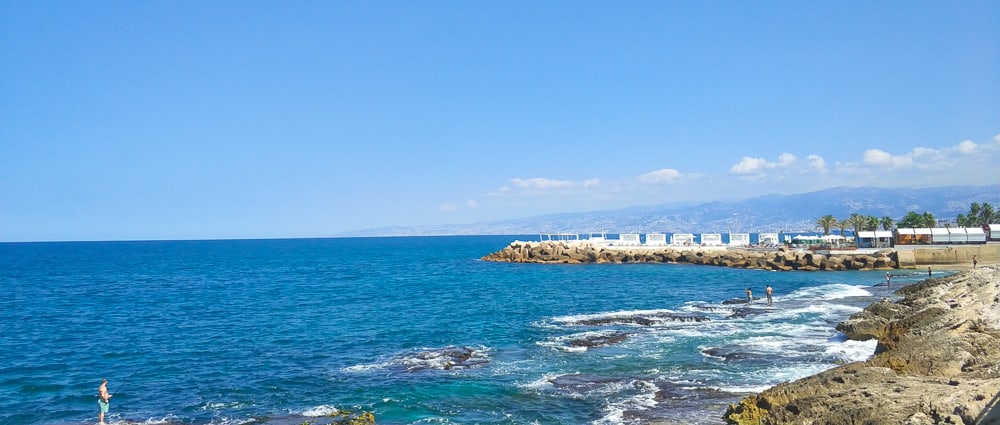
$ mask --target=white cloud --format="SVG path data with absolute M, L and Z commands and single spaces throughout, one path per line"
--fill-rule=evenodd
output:
M 730 169 L 730 173 L 737 174 L 751 174 L 759 172 L 765 167 L 767 162 L 762 158 L 743 157 L 740 162 L 734 165 Z
M 569 181 L 558 180 L 543 178 L 530 178 L 526 179 L 514 178 L 510 181 L 517 187 L 527 189 L 537 189 L 542 190 L 562 188 L 568 188 L 573 186 L 573 183 Z
M 474 209 L 479 207 L 479 205 L 477 201 L 473 200 L 469 200 L 465 202 L 466 209 L 467 208 Z
M 748 175 L 751 174 L 763 174 L 764 171 L 769 169 L 788 168 L 796 163 L 798 159 L 795 155 L 786 152 L 779 155 L 777 162 L 770 162 L 763 158 L 743 157 L 740 162 L 732 166 L 729 171 L 732 174 Z
M 544 193 L 563 192 L 567 193 L 584 189 L 593 189 L 601 186 L 601 179 L 593 178 L 576 181 L 559 180 L 546 178 L 511 178 L 511 185 L 500 186 L 497 191 L 489 193 L 490 196 L 507 195 L 511 195 L 517 193 L 540 194 Z
M 643 183 L 648 183 L 652 184 L 661 183 L 667 183 L 677 181 L 683 176 L 677 169 L 665 168 L 654 171 L 639 176 L 639 181 Z
M 877 149 L 867 149 L 863 156 L 863 161 L 865 164 L 872 165 L 896 168 L 901 168 L 910 166 L 913 162 L 913 152 L 910 155 L 894 156 L 884 151 Z M 922 148 L 916 148 L 915 151 Z
M 828 171 L 826 167 L 824 158 L 818 155 L 812 154 L 807 156 L 808 167 L 820 173 L 825 173 Z
M 978 145 L 970 140 L 965 140 L 958 145 L 958 151 L 964 154 L 971 154 L 975 152 Z
M 778 159 L 778 165 L 783 166 L 789 166 L 795 163 L 797 159 L 795 155 L 788 153 L 782 153 Z

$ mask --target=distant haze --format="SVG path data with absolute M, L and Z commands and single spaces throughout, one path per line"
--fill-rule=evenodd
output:
M 513 235 L 562 232 L 581 233 L 605 231 L 611 233 L 696 232 L 724 232 L 814 231 L 816 219 L 829 213 L 841 220 L 853 214 L 893 217 L 897 221 L 908 211 L 933 213 L 938 220 L 954 220 L 958 214 L 967 213 L 972 202 L 1000 204 L 1000 185 L 982 186 L 955 186 L 913 189 L 893 189 L 869 187 L 834 188 L 813 192 L 789 195 L 769 195 L 734 201 L 719 201 L 688 205 L 668 204 L 630 207 L 614 210 L 542 215 L 518 219 L 467 224 L 381 228 L 343 234 L 338 236 L 392 236 L 498 234 Z

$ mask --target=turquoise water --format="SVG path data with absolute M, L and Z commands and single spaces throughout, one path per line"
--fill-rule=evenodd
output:
M 724 406 L 747 393 L 870 355 L 874 343 L 846 341 L 832 327 L 888 290 L 872 285 L 884 282 L 884 272 L 779 273 L 684 265 L 646 264 L 604 265 L 545 265 L 480 262 L 479 258 L 516 239 L 512 236 L 0 244 L 0 421 L 4 424 L 96 423 L 96 388 L 106 376 L 113 397 L 109 421 L 188 424 L 297 423 L 338 409 L 374 411 L 379 424 L 616 424 L 671 420 L 686 423 L 719 423 Z M 748 285 L 760 296 L 768 283 L 775 288 L 775 306 L 727 304 L 723 301 L 742 298 Z M 925 277 L 899 273 L 892 288 Z M 579 341 L 606 341 L 607 346 L 589 347 Z

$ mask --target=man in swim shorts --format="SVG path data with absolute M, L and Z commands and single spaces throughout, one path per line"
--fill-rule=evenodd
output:
M 105 425 L 104 419 L 105 415 L 109 410 L 109 399 L 113 396 L 108 393 L 107 386 L 107 380 L 105 377 L 102 382 L 99 388 L 98 400 L 99 408 L 99 425 Z

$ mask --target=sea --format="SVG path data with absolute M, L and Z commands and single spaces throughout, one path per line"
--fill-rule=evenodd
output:
M 538 240 L 538 235 L 180 241 L 0 243 L 0 422 L 4 424 L 81 424 L 97 422 L 97 389 L 104 377 L 113 396 L 107 422 L 114 424 L 315 424 L 335 412 L 372 412 L 379 424 L 721 424 L 726 406 L 751 393 L 872 355 L 876 342 L 847 341 L 834 325 L 901 286 L 926 278 L 926 274 L 894 270 L 890 288 L 885 288 L 885 272 L 776 272 L 678 264 L 594 264 L 570 265 L 497 263 L 480 260 L 516 240 Z M 768 284 L 774 289 L 773 305 L 760 298 Z M 747 305 L 746 287 L 759 299 Z

